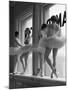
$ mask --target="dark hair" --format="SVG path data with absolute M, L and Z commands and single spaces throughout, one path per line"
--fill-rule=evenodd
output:
M 25 34 L 30 34 L 31 33 L 29 28 L 26 28 L 25 30 Z
M 47 24 L 42 24 L 41 28 L 42 30 L 46 28 L 47 26 Z
M 29 28 L 25 28 L 25 30 L 29 30 Z
M 15 37 L 16 37 L 20 34 L 19 33 L 17 30 L 15 33 Z
M 31 30 L 34 28 L 30 27 Z
M 51 21 L 56 22 L 57 22 L 57 17 L 56 16 L 52 16 L 51 19 Z
M 31 32 L 29 28 L 25 28 L 25 38 L 30 35 Z
M 52 20 L 51 19 L 50 17 L 47 21 L 47 24 L 50 24 L 48 23 Z

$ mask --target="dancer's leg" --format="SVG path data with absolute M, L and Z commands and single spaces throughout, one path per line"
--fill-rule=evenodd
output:
M 20 54 L 18 55 L 17 56 L 17 74 L 19 70 L 19 68 L 20 58 Z
M 57 78 L 57 75 L 55 71 L 55 69 L 52 64 L 49 58 L 49 55 L 51 51 L 51 49 L 47 47 L 45 51 L 44 60 L 46 60 L 49 65 L 56 76 Z
M 59 49 L 55 48 L 53 50 L 53 65 L 56 69 L 56 58 L 58 50 Z
M 16 60 L 14 68 L 14 70 L 13 74 L 17 74 L 18 73 L 19 63 L 19 55 L 16 55 L 16 59 L 15 57 Z M 16 68 L 16 64 L 17 66 L 17 71 Z M 15 72 L 15 70 L 16 70 L 16 71 Z
M 22 66 L 24 71 L 21 73 L 23 74 L 25 70 L 25 68 L 23 60 L 24 55 L 23 54 L 20 56 L 20 60 L 22 64 Z
M 40 71 L 41 77 L 44 76 L 44 54 L 42 53 L 40 53 Z
M 14 67 L 13 74 L 18 73 L 14 70 L 16 69 L 17 61 L 17 56 L 15 54 L 14 62 L 15 60 L 14 65 Z
M 24 57 L 25 61 L 25 65 L 24 72 L 26 71 L 27 67 L 27 62 L 29 53 L 28 51 L 25 55 L 25 59 Z
M 56 58 L 58 50 L 59 49 L 55 48 L 53 50 L 53 66 L 55 69 L 56 72 Z M 53 77 L 53 72 L 52 70 L 51 77 L 52 79 Z

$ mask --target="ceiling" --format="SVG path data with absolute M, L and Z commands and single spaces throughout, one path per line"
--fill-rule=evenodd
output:
M 46 5 L 46 3 L 39 3 L 31 2 L 27 2 L 15 1 L 10 1 L 9 4 L 11 8 L 14 8 L 14 12 L 15 16 L 18 16 L 19 15 L 26 10 L 29 6 L 33 6 L 35 4 L 45 5 L 44 4 Z

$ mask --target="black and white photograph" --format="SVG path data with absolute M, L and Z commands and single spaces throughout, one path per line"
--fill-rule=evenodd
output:
M 67 6 L 66 4 L 52 3 L 29 2 L 21 1 L 9 1 L 9 89 L 26 88 L 43 87 L 62 86 L 66 86 L 67 73 L 66 64 L 67 64 L 66 57 L 66 52 L 67 50 L 66 45 L 67 37 L 66 39 L 67 33 Z

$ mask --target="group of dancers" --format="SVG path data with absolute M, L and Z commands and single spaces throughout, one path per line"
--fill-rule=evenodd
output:
M 63 47 L 66 41 L 65 37 L 63 37 L 63 35 L 61 33 L 62 31 L 58 23 L 57 22 L 57 18 L 54 16 L 52 16 L 50 21 L 48 22 L 50 23 L 42 24 L 41 29 L 39 32 L 40 32 L 40 37 L 41 35 L 38 45 L 34 45 L 28 44 L 28 39 L 27 41 L 28 37 L 26 34 L 26 37 L 25 46 L 22 46 L 22 45 L 19 39 L 19 32 L 16 31 L 15 34 L 15 40 L 17 44 L 17 47 L 16 48 L 10 47 L 10 55 L 15 55 L 19 58 L 18 59 L 16 62 L 15 65 L 16 67 L 16 63 L 18 63 L 20 60 L 22 64 L 22 66 L 24 70 L 22 73 L 24 73 L 27 68 L 27 64 L 28 56 L 30 52 L 38 52 L 38 53 L 40 57 L 40 61 L 42 61 L 43 58 L 43 62 L 39 64 L 41 65 L 40 66 L 39 73 L 41 70 L 41 76 L 44 76 L 42 75 L 43 73 L 43 69 L 42 71 L 44 63 L 46 60 L 52 70 L 51 77 L 52 79 L 53 77 L 54 73 L 57 78 L 58 76 L 56 70 L 56 59 L 57 53 L 59 48 Z M 50 59 L 49 56 L 52 50 L 53 54 L 53 64 L 52 64 Z M 25 58 L 24 61 L 25 59 L 25 66 L 22 59 Z M 15 71 L 14 73 L 16 73 Z M 30 32 L 29 33 L 30 35 Z

